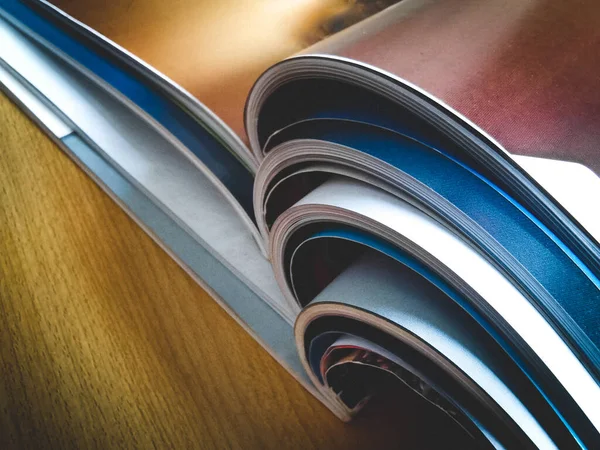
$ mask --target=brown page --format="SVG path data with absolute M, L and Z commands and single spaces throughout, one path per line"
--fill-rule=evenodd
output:
M 54 5 L 103 34 L 159 70 L 189 91 L 227 123 L 239 136 L 244 136 L 242 116 L 246 98 L 253 83 L 263 71 L 273 64 L 385 8 L 399 0 L 254 0 L 250 1 L 228 0 L 182 0 L 175 2 L 160 0 L 107 1 L 103 0 L 50 0 Z
M 358 60 L 390 72 L 414 84 L 442 100 L 495 138 L 511 153 L 568 160 L 584 164 L 600 175 L 600 3 L 596 0 L 563 1 L 555 0 L 405 0 L 384 13 L 363 22 L 309 49 L 310 53 L 330 53 Z

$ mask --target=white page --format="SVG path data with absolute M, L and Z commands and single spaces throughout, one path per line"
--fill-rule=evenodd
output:
M 534 306 L 488 261 L 463 240 L 438 222 L 412 206 L 390 194 L 361 182 L 340 178 L 334 178 L 319 187 L 298 202 L 297 206 L 315 205 L 314 216 L 325 217 L 318 212 L 318 205 L 325 205 L 348 211 L 348 216 L 354 215 L 367 217 L 376 221 L 408 239 L 440 261 L 489 303 L 523 339 L 557 378 L 589 418 L 596 428 L 600 431 L 600 388 L 575 355 Z M 291 207 L 282 217 L 293 212 Z
M 513 159 L 572 215 L 596 240 L 600 243 L 600 178 L 588 168 L 578 163 L 541 158 L 516 155 L 512 155 Z
M 451 361 L 488 394 L 525 432 L 539 448 L 551 448 L 555 445 L 537 421 L 497 374 L 503 371 L 494 360 L 488 342 L 481 342 L 480 333 L 471 332 L 472 328 L 465 326 L 466 313 L 459 311 L 458 305 L 453 305 L 447 297 L 425 280 L 408 270 L 398 270 L 398 263 L 393 262 L 387 257 L 373 252 L 357 261 L 341 274 L 316 297 L 313 303 L 332 301 L 346 304 L 370 311 L 377 315 L 397 324 L 435 349 Z M 393 361 L 399 359 L 385 350 L 382 354 Z M 476 324 L 470 320 L 472 326 Z
M 246 282 L 260 296 L 286 317 L 289 323 L 293 322 L 293 313 L 287 310 L 268 261 L 262 254 L 255 241 L 258 231 L 254 234 L 223 194 L 189 157 L 185 155 L 164 136 L 121 103 L 93 83 L 39 49 L 24 36 L 0 18 L 0 57 L 6 67 L 15 71 L 37 90 L 48 101 L 99 147 L 112 163 L 153 197 L 166 211 L 212 247 L 211 251 Z

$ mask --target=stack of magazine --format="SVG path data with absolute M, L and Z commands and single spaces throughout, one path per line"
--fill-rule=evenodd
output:
M 184 2 L 158 29 L 140 25 L 136 39 L 135 17 L 115 17 L 111 26 L 91 23 L 82 11 L 98 10 L 99 1 L 1 0 L 0 5 L 0 86 L 126 211 L 276 359 L 337 416 L 349 421 L 369 399 L 401 386 L 441 411 L 483 448 L 600 448 L 600 9 L 596 1 L 480 0 L 322 1 Z

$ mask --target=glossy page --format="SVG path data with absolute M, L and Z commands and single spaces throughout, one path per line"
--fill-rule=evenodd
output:
M 52 4 L 124 47 L 181 85 L 224 120 L 236 133 L 243 135 L 242 115 L 247 94 L 257 77 L 271 65 L 397 2 L 398 0 L 359 1 L 337 0 L 305 0 L 285 2 L 278 0 L 255 0 L 247 2 L 232 0 L 187 0 L 175 2 L 166 2 L 158 0 L 136 0 L 132 2 L 106 2 L 102 0 L 50 0 Z
M 598 88 L 600 65 L 600 27 L 600 9 L 596 1 L 563 2 L 551 0 L 407 0 L 378 16 L 309 49 L 308 53 L 328 53 L 353 59 L 382 69 L 413 83 L 446 103 L 491 135 L 511 153 L 565 160 L 582 163 L 600 175 L 600 126 L 600 92 Z

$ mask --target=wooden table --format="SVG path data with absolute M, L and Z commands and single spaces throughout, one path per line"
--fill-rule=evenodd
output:
M 344 425 L 306 391 L 249 336 L 8 99 L 0 94 L 0 448 L 217 448 L 421 448 L 433 446 L 439 436 L 452 436 L 452 428 L 423 405 L 406 398 L 396 410 L 385 405 L 372 405 L 353 423 Z

